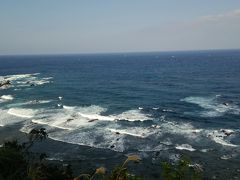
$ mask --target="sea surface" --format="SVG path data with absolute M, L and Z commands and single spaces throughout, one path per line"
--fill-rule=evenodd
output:
M 0 87 L 0 135 L 3 136 L 7 128 L 11 127 L 17 131 L 27 133 L 32 129 L 43 127 L 47 130 L 50 139 L 70 145 L 83 146 L 124 154 L 134 153 L 139 155 L 143 158 L 150 158 L 153 164 L 159 155 L 173 161 L 177 159 L 181 153 L 188 154 L 207 167 L 207 160 L 211 161 L 212 171 L 221 162 L 221 166 L 216 173 L 220 173 L 221 169 L 226 169 L 224 163 L 230 169 L 228 177 L 240 178 L 240 50 L 227 50 L 225 51 L 202 51 L 180 52 L 138 53 L 61 55 L 42 55 L 0 56 L 0 82 L 9 80 L 12 85 Z M 211 174 L 212 179 L 218 176 L 215 174 Z M 62 154 L 67 153 L 62 146 Z M 7 135 L 15 137 L 15 133 Z M 60 160 L 62 156 L 58 154 Z

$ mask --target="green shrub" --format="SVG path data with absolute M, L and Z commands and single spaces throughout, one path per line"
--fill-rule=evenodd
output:
M 162 165 L 163 172 L 162 175 L 164 179 L 165 180 L 198 180 L 202 179 L 202 167 L 198 164 L 191 165 L 193 164 L 191 164 L 189 159 L 185 157 L 181 157 L 179 161 L 175 164 L 174 164 L 167 162 L 163 162 Z

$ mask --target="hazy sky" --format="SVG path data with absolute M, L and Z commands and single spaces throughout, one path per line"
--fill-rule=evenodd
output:
M 27 54 L 72 53 L 84 53 L 107 52 L 152 51 L 190 50 L 207 49 L 223 49 L 240 48 L 240 0 L 117 0 L 11 0 L 0 0 L 0 54 Z

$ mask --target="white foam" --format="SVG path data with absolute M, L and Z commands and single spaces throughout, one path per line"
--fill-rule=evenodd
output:
M 33 100 L 35 101 L 30 101 L 27 103 L 32 104 L 46 104 L 52 102 L 51 100 Z
M 108 128 L 105 130 L 108 130 L 114 133 L 119 134 L 128 135 L 137 137 L 144 138 L 148 136 L 149 134 L 149 132 L 143 131 L 143 128 L 138 128 L 122 129 L 118 129 Z
M 181 145 L 177 145 L 175 148 L 179 150 L 185 150 L 190 151 L 194 151 L 197 149 L 192 148 L 192 146 L 188 144 L 183 144 Z
M 182 123 L 170 122 L 166 122 L 161 125 L 161 129 L 165 132 L 173 134 L 177 134 L 182 135 L 186 137 L 191 139 L 195 139 L 200 136 L 203 130 L 204 129 L 196 129 L 196 128 L 191 125 L 193 124 L 187 123 Z
M 56 127 L 61 129 L 72 130 L 77 129 L 83 127 L 91 126 L 95 125 L 98 121 L 99 120 L 113 120 L 107 118 L 109 117 L 98 115 L 102 112 L 106 110 L 102 107 L 96 106 L 81 107 L 65 106 L 64 104 L 63 109 L 54 109 L 46 111 L 46 110 L 40 113 L 44 114 L 44 117 L 35 118 L 31 121 L 35 122 L 33 123 L 44 124 L 52 127 Z
M 194 127 L 191 123 L 169 122 L 162 119 L 159 123 L 152 126 L 146 127 L 132 126 L 135 124 L 131 122 L 131 126 L 124 126 L 116 120 L 122 119 L 135 121 L 140 120 L 150 119 L 149 117 L 138 110 L 134 110 L 126 111 L 117 115 L 101 115 L 106 112 L 107 109 L 102 107 L 93 105 L 81 107 L 63 105 L 63 108 L 59 109 L 42 109 L 42 111 L 38 111 L 38 115 L 34 117 L 31 122 L 41 124 L 53 129 L 49 134 L 49 137 L 55 140 L 61 141 L 69 143 L 89 146 L 99 148 L 103 148 L 121 152 L 129 148 L 145 151 L 153 151 L 167 148 L 168 144 L 165 144 L 163 139 L 165 134 L 172 134 L 168 137 L 172 138 L 171 135 L 178 136 L 182 136 L 188 140 L 187 143 L 195 143 L 201 140 L 211 140 L 224 146 L 236 147 L 238 145 L 233 145 L 224 138 L 231 135 L 225 135 L 235 133 L 230 129 L 222 130 L 207 130 Z M 178 145 L 176 145 L 176 149 L 182 150 L 195 151 L 195 149 L 190 145 L 186 144 L 186 139 Z M 218 137 L 217 132 L 224 136 L 223 138 Z M 138 138 L 138 141 L 133 142 L 134 138 Z M 210 133 L 215 135 L 209 136 L 206 135 Z M 169 139 L 172 146 L 173 141 Z M 146 148 L 142 145 L 148 146 Z M 217 131 L 214 133 L 211 131 Z M 156 142 L 161 142 L 160 144 Z
M 208 132 L 208 137 L 215 142 L 224 146 L 237 147 L 239 146 L 234 144 L 233 144 L 227 141 L 226 138 L 228 135 L 224 132 L 222 130 L 218 131 L 219 130 L 215 130 L 211 131 L 209 134 Z M 235 131 L 229 130 L 226 131 L 230 132 L 234 132 Z
M 35 80 L 31 82 L 35 85 L 42 85 L 50 83 L 50 81 L 46 80 L 42 80 L 44 79 L 40 80 Z
M 63 108 L 69 110 L 73 110 L 77 107 L 71 106 L 69 106 L 63 105 Z
M 51 161 L 61 161 L 62 163 L 63 159 L 55 157 L 47 157 L 46 160 Z
M 30 133 L 32 129 L 36 128 L 36 123 L 32 123 L 32 121 L 27 121 L 27 123 L 26 121 L 22 127 L 21 127 L 20 131 L 24 133 Z
M 173 112 L 173 110 L 169 109 L 164 109 L 161 111 L 166 112 Z
M 50 80 L 54 78 L 52 77 L 46 77 L 41 79 L 45 80 Z
M 183 150 L 194 151 L 195 149 L 188 144 L 184 144 L 187 137 L 187 142 L 195 146 L 195 143 L 199 140 L 212 140 L 224 146 L 228 146 L 237 147 L 226 140 L 227 134 L 235 133 L 230 129 L 222 130 L 218 130 L 211 136 L 207 136 L 208 133 L 213 134 L 212 129 L 210 131 L 194 127 L 191 123 L 173 122 L 168 122 L 163 118 L 153 126 L 143 127 L 138 126 L 139 122 L 137 123 L 125 122 L 123 123 L 116 120 L 139 121 L 151 120 L 151 117 L 139 110 L 131 110 L 123 112 L 119 114 L 107 114 L 108 112 L 106 108 L 94 105 L 81 107 L 75 106 L 69 106 L 63 105 L 62 108 L 50 109 L 40 109 L 35 112 L 35 110 L 30 109 L 12 108 L 7 112 L 13 117 L 17 116 L 20 119 L 35 118 L 31 120 L 33 125 L 26 126 L 21 131 L 28 132 L 31 127 L 37 124 L 41 124 L 51 130 L 49 135 L 52 139 L 70 143 L 84 145 L 99 148 L 106 148 L 121 152 L 127 149 L 136 149 L 144 151 L 153 151 L 167 148 L 168 145 L 163 143 L 163 135 L 170 134 L 169 138 L 172 138 L 172 135 L 184 137 L 183 141 L 177 141 L 181 145 L 176 145 L 176 149 Z M 223 138 L 218 137 L 217 132 L 224 136 Z M 175 139 L 169 139 L 173 144 Z M 141 126 L 148 123 L 140 123 Z M 128 126 L 124 123 L 127 123 L 131 126 Z M 9 124 L 8 120 L 5 124 Z M 148 146 L 145 149 L 144 145 Z M 134 138 L 137 140 L 133 142 Z M 0 125 L 1 123 L 1 117 L 0 119 Z M 214 143 L 210 143 L 211 146 Z
M 27 87 L 31 85 L 41 85 L 46 84 L 51 82 L 52 77 L 39 78 L 39 76 L 38 78 L 39 73 L 35 73 L 33 74 L 24 74 L 12 75 L 8 75 L 3 77 L 5 81 L 10 81 L 13 86 L 18 87 Z
M 14 99 L 12 95 L 3 95 L 2 94 L 1 99 L 8 100 L 13 100 Z
M 8 114 L 7 110 L 1 110 L 0 108 L 0 115 L 1 113 L 0 118 L 0 126 L 4 126 L 9 125 L 20 122 L 24 121 L 26 119 L 20 118 L 22 117 L 17 117 L 13 115 Z
M 48 120 L 44 119 L 32 119 L 32 122 L 38 124 L 47 125 L 49 126 L 58 128 L 68 130 L 73 130 L 74 128 L 63 126 L 65 125 L 60 125 L 66 122 L 62 120 L 61 120 L 50 122 Z
M 34 117 L 35 113 L 35 111 L 31 109 L 17 108 L 10 108 L 7 113 L 12 115 L 24 118 L 30 118 Z
M 237 156 L 237 154 L 229 154 L 221 156 L 221 159 L 226 160 L 231 159 Z
M 219 103 L 216 98 L 220 97 L 219 96 L 211 97 L 194 97 L 190 96 L 180 100 L 183 101 L 190 103 L 195 104 L 206 110 L 204 110 L 199 114 L 204 117 L 216 117 L 221 116 L 225 113 L 227 113 L 240 114 L 240 109 L 237 105 L 233 104 L 231 104 Z
M 89 146 L 99 148 L 103 148 L 121 152 L 130 146 L 129 141 L 127 137 L 130 136 L 143 139 L 155 133 L 159 128 L 148 127 L 150 128 L 136 127 L 122 127 L 117 125 L 114 121 L 119 117 L 133 120 L 140 120 L 144 115 L 137 110 L 137 116 L 135 111 L 127 111 L 122 113 L 118 115 L 102 115 L 107 109 L 102 107 L 93 105 L 84 107 L 70 106 L 63 105 L 63 109 L 51 109 L 39 111 L 38 114 L 43 114 L 42 117 L 36 115 L 32 122 L 35 123 L 45 125 L 50 128 L 57 128 L 49 133 L 49 137 L 55 140 L 76 144 Z M 101 121 L 105 126 L 104 127 L 100 124 L 98 125 Z M 23 131 L 27 131 L 28 127 L 23 129 Z M 104 124 L 109 121 L 112 123 Z M 150 117 L 144 117 L 145 120 Z
M 21 79 L 31 78 L 32 76 L 37 75 L 39 74 L 19 74 L 17 75 L 10 75 L 4 76 L 4 78 L 5 80 L 14 81 Z
M 15 98 L 11 95 L 2 95 L 0 98 L 0 103 L 2 102 L 6 102 L 11 101 Z
M 201 149 L 200 151 L 204 153 L 208 152 L 210 149 Z
M 91 114 L 93 115 L 89 114 L 77 113 L 80 115 L 83 117 L 84 117 L 90 120 L 101 120 L 110 121 L 114 121 L 115 119 L 116 118 L 105 116 L 104 116 L 96 114 Z
M 126 147 L 124 144 L 124 140 L 123 138 L 119 138 L 116 134 L 109 131 L 107 131 L 103 128 L 95 128 L 91 131 L 89 131 L 89 129 L 78 131 L 79 132 L 72 133 L 68 131 L 63 131 L 54 133 L 50 133 L 49 136 L 52 139 L 59 141 L 66 142 L 74 144 L 82 145 L 92 147 L 98 148 L 109 149 L 120 152 L 124 151 Z M 97 140 L 101 138 L 101 141 Z
M 127 111 L 126 111 L 118 115 L 112 116 L 113 117 L 115 118 L 113 119 L 121 120 L 136 121 L 143 121 L 150 120 L 153 118 L 151 118 L 147 115 L 140 112 L 142 111 L 138 110 L 129 110 Z

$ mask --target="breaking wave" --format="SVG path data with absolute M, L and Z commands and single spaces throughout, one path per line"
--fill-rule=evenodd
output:
M 23 87 L 28 87 L 44 85 L 45 84 L 50 83 L 53 78 L 51 77 L 45 77 L 41 78 L 40 75 L 40 73 L 35 73 L 33 74 L 23 74 L 13 75 L 1 76 L 1 81 L 8 81 L 11 83 L 7 86 L 3 86 L 2 88 L 6 87 L 7 88 L 11 87 L 15 87 L 15 89 L 17 89 Z
M 9 114 L 8 111 L 9 110 L 1 110 L 0 108 L 0 115 L 1 113 L 0 118 L 0 126 L 4 126 L 13 124 L 18 123 L 26 120 L 24 119 L 26 118 L 21 117 L 18 117 L 14 115 Z
M 176 149 L 181 150 L 194 151 L 197 149 L 194 149 L 191 145 L 187 144 L 181 144 L 183 145 L 178 145 L 177 144 Z
M 240 114 L 240 107 L 233 103 L 234 102 L 220 101 L 218 98 L 221 96 L 209 97 L 198 97 L 190 96 L 180 100 L 188 103 L 195 104 L 202 108 L 204 110 L 200 111 L 200 115 L 203 117 L 216 117 L 224 115 L 225 113 L 236 114 Z
M 34 117 L 35 113 L 37 112 L 31 109 L 17 108 L 10 108 L 7 112 L 8 114 L 19 117 L 24 118 L 30 118 Z
M 0 103 L 2 102 L 6 102 L 11 101 L 15 98 L 11 95 L 2 95 L 0 98 Z

